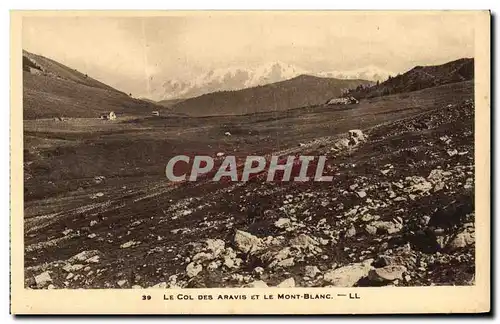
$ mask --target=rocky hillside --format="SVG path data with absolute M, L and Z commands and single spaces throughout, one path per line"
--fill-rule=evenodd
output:
M 369 98 L 399 93 L 403 93 L 441 85 L 446 84 L 470 80 L 474 78 L 474 58 L 463 58 L 458 60 L 452 61 L 445 64 L 433 66 L 417 66 L 405 73 L 392 77 L 381 83 L 371 87 L 359 87 L 353 90 L 348 94 L 358 98 Z
M 86 75 L 48 58 L 23 51 L 23 118 L 28 119 L 62 117 L 84 117 L 97 118 L 101 113 L 114 111 L 119 114 L 149 115 L 152 110 L 165 110 L 162 106 L 134 98 Z
M 344 90 L 354 88 L 360 85 L 368 85 L 374 83 L 370 81 L 360 80 L 344 80 L 329 78 L 323 78 L 306 75 L 302 75 L 292 79 L 261 86 L 235 91 L 226 91 L 216 92 L 185 100 L 170 107 L 177 112 L 182 112 L 194 116 L 225 115 L 236 115 L 249 114 L 258 112 L 279 111 L 295 108 L 322 104 L 332 97 L 340 96 Z
M 475 262 L 474 227 L 474 105 L 468 100 L 460 104 L 443 106 L 402 120 L 394 121 L 338 137 L 318 138 L 280 154 L 327 155 L 326 174 L 334 175 L 333 182 L 266 182 L 258 176 L 248 183 L 206 182 L 191 182 L 170 188 L 167 195 L 154 188 L 147 188 L 148 195 L 134 199 L 133 207 L 122 209 L 124 201 L 99 203 L 99 197 L 95 197 L 96 204 L 87 208 L 78 208 L 63 216 L 54 213 L 52 220 L 28 219 L 25 223 L 25 285 L 31 288 L 108 288 L 241 287 L 313 287 L 467 285 L 474 284 Z

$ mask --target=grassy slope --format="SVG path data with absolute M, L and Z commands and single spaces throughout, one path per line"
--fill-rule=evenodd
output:
M 378 123 L 382 123 L 423 111 L 471 98 L 473 94 L 473 82 L 463 82 L 409 93 L 364 100 L 352 109 L 340 110 L 322 106 L 240 116 L 142 118 L 122 121 L 106 122 L 98 120 L 75 120 L 62 123 L 49 120 L 25 121 L 25 176 L 30 178 L 26 180 L 25 199 L 29 200 L 64 195 L 69 190 L 77 190 L 80 186 L 92 188 L 92 178 L 101 175 L 117 179 L 150 177 L 158 181 L 165 181 L 164 168 L 169 158 L 177 154 L 207 154 L 214 155 L 218 152 L 232 152 L 239 156 L 256 153 L 261 154 L 274 150 L 284 149 L 321 136 L 329 136 L 355 128 L 362 128 Z M 233 136 L 223 136 L 226 131 L 232 132 Z
M 71 117 L 84 117 L 97 118 L 102 112 L 114 111 L 118 114 L 130 114 L 149 115 L 152 110 L 164 110 L 162 106 L 157 105 L 130 97 L 126 94 L 59 63 L 41 56 L 23 51 L 23 103 L 24 119 L 49 118 L 58 116 Z M 28 66 L 35 69 L 34 73 L 29 72 Z
M 185 100 L 172 106 L 173 111 L 182 112 L 194 116 L 225 115 L 238 115 L 270 111 L 280 111 L 295 108 L 321 104 L 333 97 L 340 96 L 342 89 L 353 88 L 361 84 L 369 84 L 372 82 L 361 80 L 342 80 L 330 78 L 322 78 L 304 75 L 288 80 L 261 86 L 234 91 L 224 91 L 207 94 L 198 97 Z

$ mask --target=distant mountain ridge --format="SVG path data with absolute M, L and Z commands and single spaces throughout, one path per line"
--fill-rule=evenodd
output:
M 441 65 L 425 66 L 417 66 L 406 72 L 391 78 L 377 85 L 367 88 L 360 87 L 350 91 L 349 95 L 359 98 L 368 98 L 387 95 L 391 94 L 408 92 L 446 84 L 470 80 L 474 78 L 474 58 L 461 58 Z
M 237 67 L 231 67 L 213 70 L 203 74 L 191 80 L 178 80 L 174 79 L 165 81 L 151 96 L 159 101 L 175 99 L 184 99 L 196 97 L 205 94 L 220 91 L 226 91 L 239 90 L 287 80 L 304 74 L 314 76 L 341 79 L 377 81 L 383 81 L 395 73 L 373 66 L 347 71 L 334 71 L 314 72 L 283 62 L 273 62 L 261 65 L 255 68 Z
M 322 104 L 331 98 L 339 96 L 348 89 L 355 88 L 360 85 L 368 86 L 374 83 L 372 81 L 362 80 L 344 80 L 329 78 L 325 78 L 307 75 L 301 75 L 288 80 L 255 87 L 232 91 L 222 91 L 206 94 L 179 102 L 170 107 L 174 112 L 183 113 L 194 116 L 223 115 L 237 115 L 254 113 L 259 112 L 278 111 L 307 106 Z

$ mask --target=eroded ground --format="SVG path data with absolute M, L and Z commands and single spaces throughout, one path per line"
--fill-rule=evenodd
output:
M 28 126 L 25 135 L 25 283 L 29 288 L 87 288 L 297 286 L 375 286 L 468 285 L 474 282 L 474 112 L 471 83 L 464 83 L 460 91 L 447 89 L 441 96 L 414 93 L 408 98 L 387 98 L 344 111 L 300 110 L 279 115 L 206 119 L 201 128 L 199 119 L 182 119 L 182 128 L 164 120 L 129 120 L 117 129 L 94 133 L 77 132 L 69 140 L 67 130 L 58 137 L 38 124 Z M 325 173 L 333 175 L 333 182 L 267 182 L 258 177 L 247 183 L 212 182 L 208 180 L 181 184 L 168 183 L 163 175 L 168 156 L 187 151 L 194 153 L 234 152 L 238 155 L 274 152 L 328 156 Z M 367 139 L 344 142 L 348 129 L 362 129 Z M 233 127 L 233 136 L 223 135 L 227 127 Z

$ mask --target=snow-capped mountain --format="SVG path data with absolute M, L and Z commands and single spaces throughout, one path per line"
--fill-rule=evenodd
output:
M 218 91 L 233 90 L 237 90 L 287 80 L 303 74 L 325 77 L 344 79 L 361 79 L 373 81 L 384 81 L 391 73 L 374 66 L 345 72 L 337 71 L 323 72 L 315 73 L 287 63 L 279 62 L 274 62 L 253 68 L 234 67 L 212 70 L 195 78 L 188 81 L 174 79 L 165 81 L 157 92 L 151 95 L 157 100 L 165 100 L 195 97 L 204 94 Z
M 335 78 L 342 79 L 360 79 L 372 81 L 379 81 L 381 82 L 387 80 L 389 76 L 394 76 L 395 74 L 394 72 L 388 71 L 380 68 L 376 66 L 371 65 L 366 67 L 365 67 L 347 71 L 337 71 L 321 72 L 316 74 L 316 76 Z

